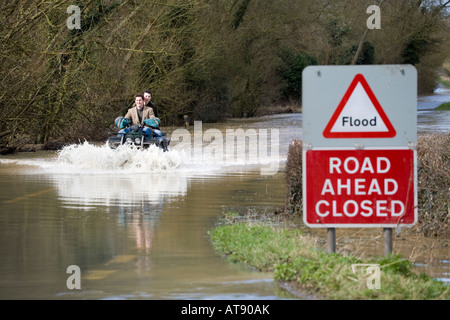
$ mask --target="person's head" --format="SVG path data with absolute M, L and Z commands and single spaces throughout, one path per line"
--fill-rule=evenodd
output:
M 135 102 L 136 106 L 140 109 L 144 106 L 144 96 L 140 94 L 136 94 L 135 97 Z
M 145 105 L 146 103 L 147 105 L 150 101 L 152 97 L 152 93 L 150 89 L 146 90 L 145 90 L 143 94 L 144 98 Z

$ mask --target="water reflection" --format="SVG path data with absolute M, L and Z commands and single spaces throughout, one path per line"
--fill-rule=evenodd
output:
M 153 245 L 155 234 L 159 224 L 164 205 L 187 194 L 188 186 L 188 177 L 182 174 L 178 174 L 170 173 L 136 174 L 119 174 L 115 176 L 98 174 L 94 175 L 85 175 L 81 174 L 71 175 L 57 175 L 51 177 L 57 190 L 58 199 L 61 203 L 60 207 L 62 208 L 96 212 L 100 206 L 108 213 L 114 213 L 110 216 L 116 221 L 112 224 L 131 242 L 125 246 L 130 249 L 123 250 L 125 254 L 118 253 L 104 264 L 113 268 L 121 264 L 133 263 L 138 277 L 144 277 L 152 269 L 152 259 L 150 255 Z M 83 279 L 88 280 L 100 280 L 112 275 L 113 270 L 101 268 L 101 270 L 89 270 Z
M 94 209 L 98 206 L 103 206 L 108 207 L 119 206 L 124 210 L 131 212 L 140 212 L 144 213 L 154 211 L 157 207 L 159 212 L 164 201 L 170 201 L 172 197 L 185 195 L 188 188 L 188 178 L 182 174 L 170 173 L 138 174 L 125 174 L 118 172 L 116 176 L 106 175 L 59 175 L 51 177 L 57 189 L 59 198 L 62 203 L 62 207 L 74 207 L 87 210 Z

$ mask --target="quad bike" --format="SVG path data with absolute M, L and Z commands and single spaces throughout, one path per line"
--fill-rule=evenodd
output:
M 152 126 L 129 125 L 124 121 L 123 117 L 118 117 L 115 122 L 117 126 L 121 129 L 117 135 L 108 138 L 108 143 L 111 148 L 114 149 L 122 145 L 129 145 L 144 149 L 152 145 L 155 145 L 160 148 L 165 152 L 168 151 L 170 140 L 166 133 L 162 133 L 159 129 L 159 118 L 157 122 L 151 118 L 144 121 Z M 154 121 L 147 121 L 152 120 Z

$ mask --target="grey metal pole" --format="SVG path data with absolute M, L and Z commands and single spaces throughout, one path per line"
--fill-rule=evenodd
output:
M 393 233 L 393 229 L 391 228 L 385 228 L 383 229 L 384 237 L 384 250 L 385 256 L 392 254 L 393 244 L 392 237 Z
M 336 251 L 336 232 L 335 228 L 328 228 L 327 230 L 327 234 L 328 252 L 331 253 L 335 253 Z

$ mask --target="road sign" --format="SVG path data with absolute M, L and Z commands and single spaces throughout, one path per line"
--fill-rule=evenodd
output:
M 415 150 L 407 149 L 398 149 L 386 150 L 380 149 L 350 150 L 306 150 L 304 162 L 306 176 L 304 182 L 305 193 L 304 204 L 304 222 L 311 227 L 324 227 L 328 228 L 341 227 L 395 227 L 399 225 L 411 225 L 416 223 L 415 207 L 416 203 L 415 194 L 417 181 L 416 176 Z
M 366 66 L 309 66 L 303 72 L 302 97 L 303 121 L 302 130 L 304 143 L 310 144 L 314 147 L 353 147 L 357 145 L 363 145 L 367 147 L 404 147 L 417 141 L 417 70 L 411 65 L 368 65 Z M 349 127 L 351 114 L 356 113 L 352 118 L 353 129 L 360 131 L 365 128 L 366 133 L 370 126 L 363 127 L 362 120 L 367 119 L 373 123 L 373 119 L 377 113 L 381 115 L 376 120 L 375 130 L 381 132 L 391 131 L 384 137 L 367 137 L 362 134 L 345 138 L 337 137 L 326 137 L 326 129 L 334 117 L 339 118 L 338 107 L 342 108 L 342 118 L 336 120 L 336 124 L 343 126 L 344 116 L 348 117 L 342 131 Z M 346 94 L 352 95 L 352 100 L 361 99 L 366 101 L 360 115 L 355 103 L 351 101 L 345 108 L 345 100 Z M 339 131 L 337 126 L 333 132 L 329 127 L 331 133 Z M 392 127 L 395 131 L 395 137 L 392 133 Z M 355 87 L 352 94 L 352 83 Z M 386 129 L 381 127 L 384 122 Z M 350 115 L 346 113 L 350 110 Z M 359 124 L 356 120 L 360 120 Z
M 357 74 L 353 80 L 330 120 L 323 133 L 326 138 L 386 138 L 395 137 L 396 132 L 370 87 L 362 74 Z
M 335 228 L 340 227 L 379 227 L 390 228 L 415 224 L 417 220 L 417 174 L 416 153 L 417 131 L 417 71 L 412 65 L 383 65 L 381 66 L 315 66 L 306 68 L 303 73 L 303 213 L 304 223 L 311 227 Z

